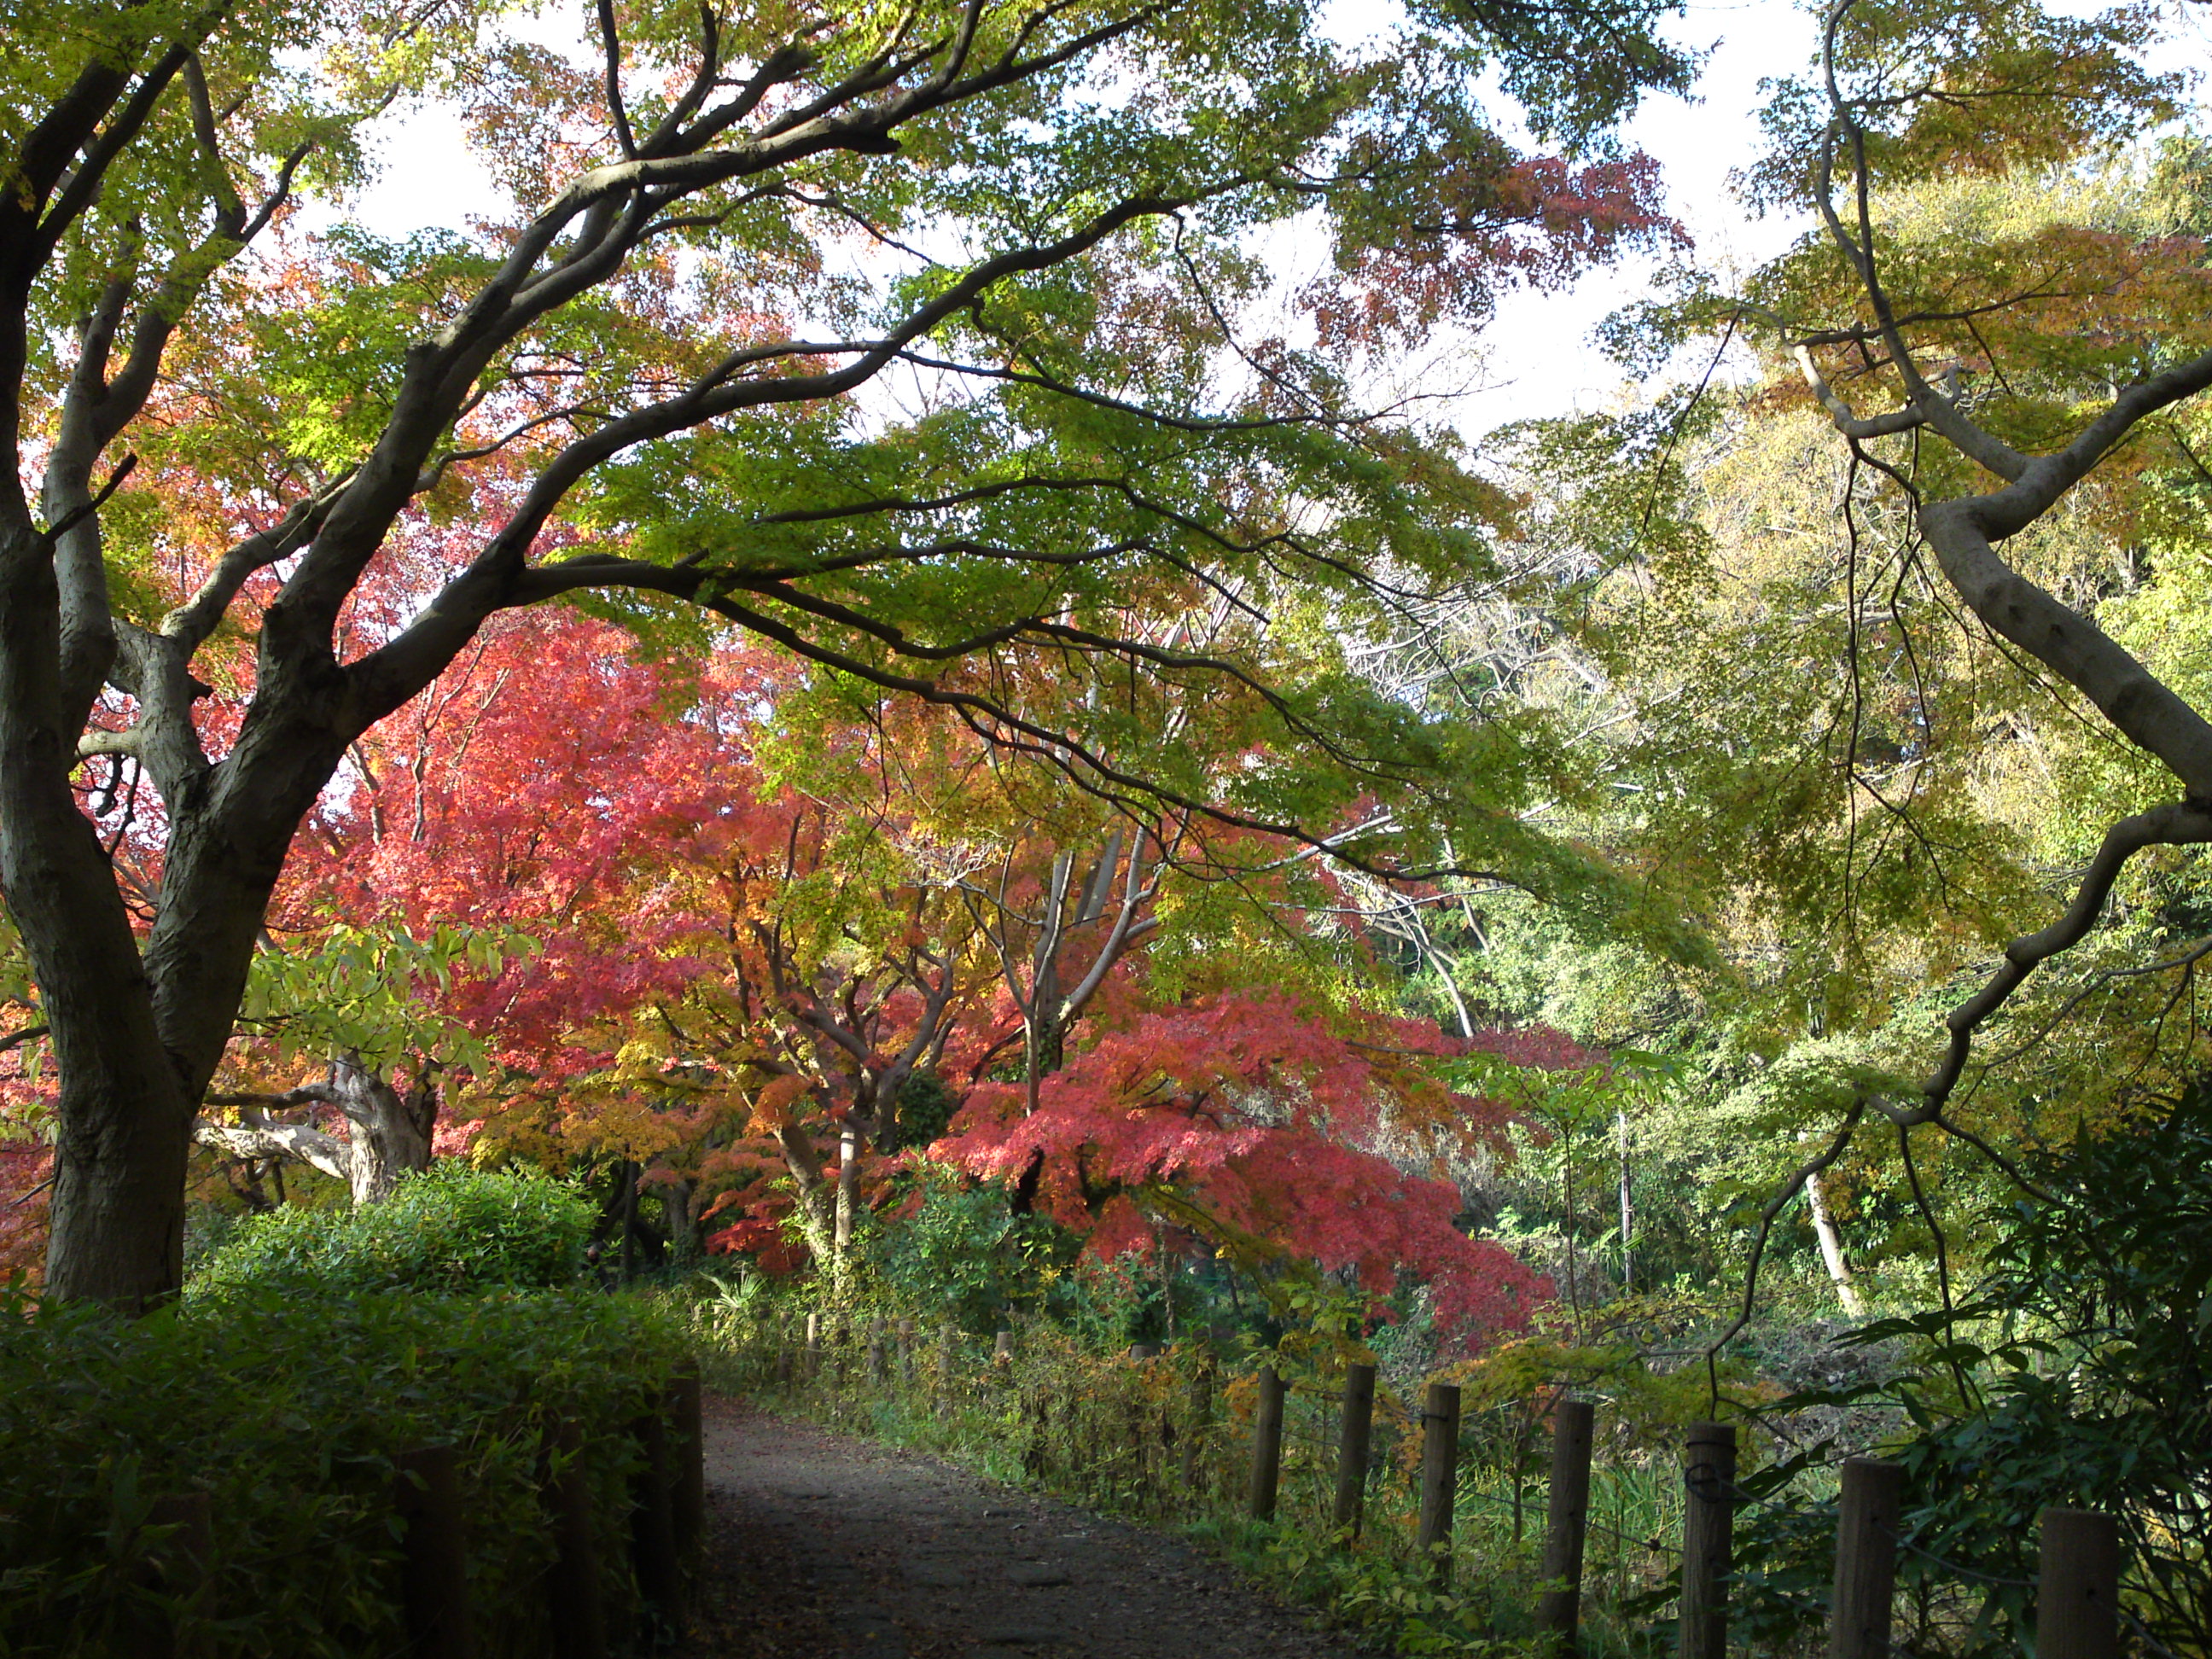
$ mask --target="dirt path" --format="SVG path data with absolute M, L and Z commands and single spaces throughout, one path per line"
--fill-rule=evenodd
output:
M 778 1659 L 786 1655 L 856 1659 L 1352 1659 L 1358 1651 L 1263 1600 L 1225 1567 L 1170 1538 L 994 1484 L 951 1465 L 724 1402 L 710 1402 L 706 1447 L 712 1558 L 690 1659 Z

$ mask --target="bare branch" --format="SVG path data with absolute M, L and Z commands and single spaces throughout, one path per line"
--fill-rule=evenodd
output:
M 72 509 L 42 533 L 43 538 L 51 547 L 79 525 L 93 518 L 138 465 L 138 457 L 133 453 L 126 454 L 99 491 L 88 501 Z
M 625 156 L 635 160 L 639 152 L 631 131 L 621 87 L 621 46 L 611 0 L 598 0 L 597 9 L 605 64 L 604 83 L 611 120 L 619 147 Z
M 185 58 L 180 75 L 187 91 L 194 132 L 207 173 L 207 192 L 216 204 L 218 228 L 235 236 L 246 223 L 246 212 L 222 154 L 217 123 L 199 56 L 196 51 Z
M 353 475 L 349 472 L 331 482 L 313 496 L 295 504 L 277 524 L 246 539 L 226 552 L 194 595 L 184 605 L 162 617 L 156 631 L 190 653 L 212 635 L 237 592 L 254 573 L 274 564 L 305 544 L 314 534 Z
M 343 1105 L 341 1097 L 330 1085 L 307 1085 L 282 1093 L 257 1092 L 210 1093 L 204 1097 L 204 1104 L 276 1109 L 290 1109 L 310 1104 Z
M 1946 1022 L 1950 1036 L 1944 1058 L 1922 1087 L 1923 1106 L 1894 1119 L 1903 1127 L 1933 1120 L 1944 1108 L 1963 1073 L 1976 1034 L 2040 964 L 2079 942 L 2095 924 L 2127 862 L 2137 853 L 2151 846 L 2212 843 L 2212 806 L 2190 802 L 2164 805 L 2115 823 L 2108 830 L 2065 914 L 2043 930 L 2014 941 L 2006 948 L 2003 963 L 1980 992 L 1953 1012 Z
M 699 0 L 701 43 L 698 66 L 684 91 L 674 101 L 660 122 L 639 147 L 639 153 L 660 153 L 673 143 L 717 85 L 721 64 L 720 25 L 714 13 L 712 0 Z
M 1918 509 L 1919 526 L 1947 580 L 1976 615 L 1994 632 L 2020 647 L 2090 699 L 2120 732 L 2166 764 L 2195 801 L 2212 801 L 2212 724 L 2095 623 L 2009 566 L 1992 548 L 1987 529 L 1991 496 L 1926 503 Z
M 286 1158 L 305 1164 L 350 1185 L 352 1176 L 352 1147 L 310 1125 L 283 1123 L 267 1116 L 265 1112 L 248 1104 L 241 1109 L 238 1125 L 224 1124 L 205 1117 L 194 1120 L 191 1139 L 234 1158 Z M 301 1103 L 293 1099 L 308 1091 L 296 1091 L 284 1097 L 209 1097 L 210 1103 L 226 1103 L 240 1100 L 262 1100 L 281 1104 Z
M 135 91 L 102 130 L 91 133 L 89 125 L 72 131 L 79 100 L 104 110 L 128 76 L 105 65 L 88 69 L 76 84 L 26 141 L 21 152 L 23 179 L 30 204 L 35 204 L 58 182 L 58 195 L 40 213 L 35 229 L 24 238 L 9 277 L 25 283 L 51 256 L 69 228 L 96 199 L 109 167 L 137 136 L 198 43 L 178 42 L 144 71 Z M 70 155 L 81 153 L 81 159 L 64 180 L 60 175 Z M 211 9 L 205 15 L 210 26 L 220 14 Z

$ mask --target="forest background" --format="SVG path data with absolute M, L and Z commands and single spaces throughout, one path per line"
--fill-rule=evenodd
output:
M 250 1274 L 446 1160 L 563 1175 L 593 1194 L 600 1260 L 624 1278 L 718 1270 L 947 1314 L 978 1330 L 1018 1313 L 1112 1340 L 1346 1344 L 1546 1389 L 1705 1378 L 1705 1401 L 1828 1410 L 1821 1451 L 1909 1441 L 1952 1551 L 2030 1499 L 2127 1491 L 2148 1552 L 2202 1574 L 2205 1265 L 2183 1249 L 2212 1194 L 2197 998 L 2212 732 L 2202 717 L 2205 149 L 2194 133 L 2190 12 L 1842 5 L 1759 43 L 1760 149 L 1685 142 L 1737 167 L 1731 209 L 1666 195 L 1667 146 L 1625 119 L 1692 84 L 1705 12 L 1407 6 L 1370 39 L 1343 13 L 951 8 L 945 26 L 635 7 L 500 29 L 471 8 L 363 11 L 374 51 L 301 33 L 161 56 L 162 30 L 217 27 L 129 8 L 91 45 L 146 92 L 37 195 L 36 128 L 11 127 L 30 228 L 73 211 L 19 283 L 17 471 L 6 773 L 10 1261 L 74 1294 L 146 1306 L 203 1263 Z M 1595 269 L 1632 273 L 1602 333 L 1631 378 L 1578 400 L 1575 327 L 1534 320 Z M 479 195 L 410 195 L 428 130 L 471 146 Z M 726 97 L 757 148 L 702 185 L 705 110 Z M 1472 354 L 1503 327 L 1516 419 L 1496 423 Z M 2192 1589 L 2149 1586 L 2166 1640 L 2203 1640 Z M 628 164 L 634 212 L 556 189 Z M 1007 108 L 967 126 L 939 109 L 1010 88 Z M 380 187 L 374 135 L 417 123 Z M 58 709 L 79 711 L 58 770 L 40 650 Z

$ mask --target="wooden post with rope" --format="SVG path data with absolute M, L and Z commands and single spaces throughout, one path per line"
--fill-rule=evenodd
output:
M 1736 1430 L 1731 1425 L 1701 1421 L 1690 1426 L 1684 1449 L 1686 1499 L 1682 1549 L 1683 1561 L 1678 1620 L 1678 1659 L 1724 1659 L 1728 1619 L 1725 1579 L 1732 1566 L 1733 1491 L 1736 1462 Z
M 2068 1507 L 2044 1510 L 2040 1520 L 2040 1565 L 2037 1612 L 2037 1659 L 2114 1659 L 2118 1651 L 2118 1586 L 2122 1553 L 2117 1519 L 2111 1515 Z
M 1268 1520 L 1275 1516 L 1278 1501 L 1285 1389 L 1279 1373 L 1272 1365 L 1259 1371 L 1252 1461 L 1248 1496 L 1248 1510 L 1254 1519 Z
M 1431 1562 L 1432 1580 L 1441 1585 L 1449 1581 L 1450 1546 L 1457 1479 L 1458 1446 L 1462 1406 L 1461 1390 L 1457 1386 L 1431 1382 L 1425 1389 L 1422 1414 L 1422 1451 L 1419 1519 L 1417 1542 L 1420 1553 Z
M 473 1643 L 458 1456 L 455 1448 L 447 1445 L 412 1449 L 396 1456 L 392 1502 L 403 1523 L 401 1540 L 401 1600 L 410 1659 L 471 1659 Z
M 1831 1610 L 1830 1659 L 1883 1659 L 1889 1650 L 1895 1580 L 1896 1540 L 1900 1521 L 1904 1470 L 1901 1464 L 1855 1456 L 1844 1462 L 1838 1509 L 1837 1555 Z
M 1352 1364 L 1346 1367 L 1343 1389 L 1336 1489 L 1332 1512 L 1332 1526 L 1357 1535 L 1361 1522 L 1364 1493 L 1370 1462 L 1376 1369 L 1371 1364 Z

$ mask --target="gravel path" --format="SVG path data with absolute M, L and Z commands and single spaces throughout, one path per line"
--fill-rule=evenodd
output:
M 1359 1651 L 1262 1598 L 1226 1567 L 1174 1539 L 993 1483 L 949 1464 L 722 1401 L 709 1401 L 706 1451 L 710 1509 L 710 1562 L 688 1659 L 764 1659 L 787 1655 L 856 1659 L 1353 1659 Z

